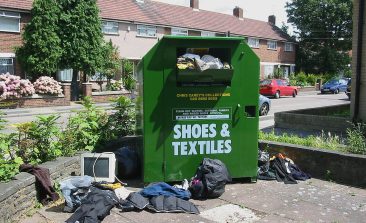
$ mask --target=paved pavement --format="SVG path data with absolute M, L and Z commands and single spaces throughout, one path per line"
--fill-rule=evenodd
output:
M 242 222 L 340 222 L 355 222 L 359 223 L 366 222 L 366 190 L 355 188 L 315 179 L 310 180 L 296 184 L 287 185 L 274 181 L 259 181 L 256 183 L 237 183 L 226 185 L 226 191 L 220 198 L 203 201 L 190 200 L 199 208 L 201 213 L 197 215 L 177 213 L 151 213 L 146 211 L 136 212 L 121 212 L 117 208 L 112 209 L 111 214 L 104 219 L 103 223 L 128 222 L 147 222 L 151 223 L 174 222 L 196 222 L 200 223 L 219 222 L 225 223 Z M 64 222 L 71 214 L 61 212 L 62 204 L 58 206 L 41 208 L 34 216 L 23 219 L 20 223 L 29 223 Z M 141 188 L 127 188 L 135 191 Z

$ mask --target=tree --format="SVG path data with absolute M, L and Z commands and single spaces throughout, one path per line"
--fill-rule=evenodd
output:
M 42 75 L 49 75 L 57 71 L 62 52 L 61 43 L 58 33 L 58 20 L 60 13 L 60 9 L 56 0 L 34 0 L 31 12 L 32 19 L 30 21 L 25 27 L 25 29 L 22 35 L 24 44 L 20 47 L 16 49 L 16 54 L 21 66 L 25 72 L 35 78 Z
M 295 32 L 299 41 L 296 60 L 297 67 L 308 73 L 336 73 L 344 70 L 350 62 L 348 54 L 352 47 L 352 0 L 294 0 L 285 4 L 288 17 L 288 22 L 295 26 Z
M 102 50 L 103 63 L 100 70 L 101 76 L 106 77 L 107 79 L 107 85 L 111 84 L 110 83 L 110 80 L 120 71 L 121 67 L 121 60 L 119 54 L 118 48 L 117 47 L 113 45 L 112 41 L 110 39 L 110 41 L 103 44 Z
M 102 56 L 102 51 L 103 35 L 101 29 L 101 21 L 99 17 L 99 11 L 96 0 L 59 0 L 62 12 L 60 18 L 59 25 L 61 28 L 59 34 L 61 41 L 61 45 L 64 50 L 61 61 L 61 68 L 69 68 L 73 69 L 72 86 L 72 100 L 78 100 L 79 90 L 77 79 L 78 72 L 81 71 L 87 75 L 92 75 L 101 68 L 103 61 Z

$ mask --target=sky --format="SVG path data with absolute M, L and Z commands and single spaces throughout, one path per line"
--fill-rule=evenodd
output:
M 285 5 L 288 0 L 199 0 L 199 8 L 205 10 L 218 12 L 232 15 L 233 9 L 237 6 L 243 9 L 244 18 L 249 18 L 264 21 L 268 21 L 268 15 L 276 15 L 276 26 L 281 27 L 283 22 L 287 23 L 287 14 L 285 10 Z M 180 5 L 190 7 L 190 0 L 153 0 L 156 1 L 163 2 L 171 4 Z M 290 26 L 290 33 L 292 29 Z

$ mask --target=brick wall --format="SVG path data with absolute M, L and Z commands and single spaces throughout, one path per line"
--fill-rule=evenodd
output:
M 21 17 L 20 22 L 20 28 L 21 32 L 19 33 L 5 32 L 0 32 L 0 53 L 15 53 L 15 47 L 20 46 L 22 43 L 22 38 L 21 34 L 23 31 L 25 26 L 30 20 L 30 14 L 26 13 L 20 13 Z M 19 63 L 15 60 L 15 63 L 14 74 L 23 77 L 25 76 L 21 70 Z
M 272 155 L 281 153 L 290 158 L 305 172 L 308 173 L 314 178 L 334 181 L 338 183 L 364 188 L 366 188 L 366 180 L 365 176 L 366 162 L 366 156 L 354 154 L 347 154 L 339 152 L 326 150 L 319 148 L 315 148 L 278 142 L 264 141 L 259 141 L 259 147 L 263 150 L 268 151 Z
M 37 193 L 35 183 L 35 178 L 33 175 L 26 173 L 21 173 L 16 175 L 14 180 L 7 183 L 0 183 L 0 222 L 15 222 L 19 220 L 24 215 L 28 212 L 33 209 L 37 201 L 36 198 Z M 53 183 L 58 182 L 72 175 L 80 175 L 80 159 L 78 155 L 74 157 L 62 157 L 58 158 L 54 161 L 47 162 L 38 166 L 40 166 L 49 169 L 51 178 Z
M 102 103 L 109 102 L 113 99 L 117 99 L 119 97 L 123 95 L 129 97 L 130 95 L 130 93 L 111 93 L 97 92 L 93 92 L 92 94 L 92 98 L 93 102 L 98 103 Z
M 327 107 L 306 109 L 284 112 L 275 113 L 274 117 L 275 123 L 275 127 L 280 128 L 285 128 L 301 130 L 310 131 L 314 131 L 319 132 L 321 131 L 328 132 L 345 133 L 347 129 L 352 127 L 351 121 L 349 117 L 332 116 L 328 114 L 332 114 L 343 112 L 349 110 L 349 103 L 344 105 L 328 106 Z
M 62 86 L 63 91 L 63 95 L 59 96 L 48 96 L 36 95 L 36 94 L 30 97 L 24 97 L 17 99 L 8 99 L 1 101 L 1 103 L 6 105 L 4 107 L 18 108 L 20 107 L 24 108 L 37 107 L 43 107 L 64 106 L 69 106 L 70 104 L 70 84 L 68 83 L 63 83 Z
M 21 33 L 4 32 L 0 32 L 0 52 L 3 53 L 14 53 L 14 47 L 19 46 L 22 44 L 22 39 L 21 34 L 25 26 L 25 24 L 29 22 L 30 20 L 30 14 L 24 13 L 20 13 L 21 17 L 20 24 Z
M 294 45 L 294 50 L 290 52 L 287 52 L 283 49 L 285 49 L 285 43 L 283 42 L 277 42 L 277 50 L 271 50 L 267 49 L 267 40 L 262 40 L 262 38 L 259 42 L 260 45 L 259 48 L 252 48 L 255 53 L 260 57 L 260 61 L 263 62 L 283 63 L 294 64 L 295 62 L 295 47 Z

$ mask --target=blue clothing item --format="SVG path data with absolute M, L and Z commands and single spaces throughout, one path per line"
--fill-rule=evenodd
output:
M 159 182 L 151 185 L 145 188 L 139 192 L 142 196 L 149 198 L 156 196 L 163 195 L 170 196 L 174 196 L 178 198 L 180 198 L 184 200 L 189 200 L 191 196 L 191 193 L 187 190 L 182 189 L 173 187 L 168 184 L 163 182 Z
M 85 198 L 89 191 L 89 186 L 90 188 L 92 181 L 93 183 L 93 178 L 89 176 L 73 176 L 71 177 L 66 179 L 61 182 L 60 183 L 60 188 L 63 195 L 65 199 L 66 205 L 64 211 L 71 212 L 81 205 L 81 201 L 84 197 Z

